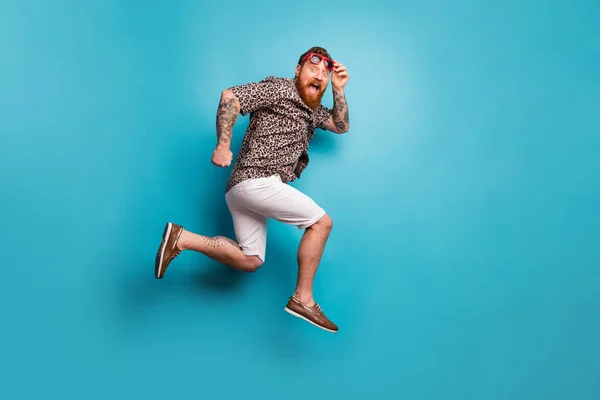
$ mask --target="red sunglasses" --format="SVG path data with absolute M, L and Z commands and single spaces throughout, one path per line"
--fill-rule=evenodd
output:
M 302 61 L 303 61 L 310 57 L 310 61 L 314 64 L 317 65 L 322 61 L 324 61 L 324 66 L 325 64 L 326 69 L 331 71 L 334 67 L 334 61 L 317 53 L 310 53 L 303 57 Z

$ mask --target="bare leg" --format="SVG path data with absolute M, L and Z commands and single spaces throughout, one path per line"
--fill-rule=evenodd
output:
M 308 306 L 314 305 L 313 292 L 313 281 L 324 250 L 325 245 L 332 228 L 332 220 L 327 214 L 316 223 L 306 229 L 299 246 L 298 253 L 298 279 L 295 294 L 302 303 Z
M 179 239 L 177 246 L 182 250 L 193 250 L 201 253 L 216 261 L 242 271 L 249 272 L 254 272 L 262 265 L 262 261 L 256 256 L 247 256 L 243 254 L 239 246 L 235 241 L 223 236 L 210 237 L 183 230 Z

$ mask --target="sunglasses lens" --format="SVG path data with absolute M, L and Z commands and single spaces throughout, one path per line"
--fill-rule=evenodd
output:
M 316 54 L 312 54 L 310 57 L 311 62 L 314 64 L 319 64 L 323 59 L 324 61 L 325 67 L 330 70 L 332 70 L 334 65 L 332 61 L 328 59 L 324 59 L 324 58 Z

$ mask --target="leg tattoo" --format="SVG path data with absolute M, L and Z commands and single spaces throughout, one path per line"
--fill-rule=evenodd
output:
M 232 245 L 237 248 L 240 248 L 239 244 L 237 243 L 231 239 L 223 236 L 219 236 L 211 237 L 204 236 L 203 238 L 206 244 L 210 247 L 222 247 L 224 246 L 228 243 Z

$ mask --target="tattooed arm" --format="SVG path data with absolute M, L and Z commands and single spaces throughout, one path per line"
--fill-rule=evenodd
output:
M 348 105 L 345 96 L 344 87 L 350 78 L 344 65 L 336 62 L 334 67 L 334 71 L 332 75 L 332 82 L 334 101 L 332 114 L 328 120 L 324 124 L 325 129 L 338 133 L 344 133 L 348 131 L 350 126 L 349 121 L 349 116 Z
M 222 93 L 217 112 L 216 126 L 217 138 L 217 146 L 225 146 L 229 149 L 233 127 L 240 111 L 240 103 L 231 90 L 224 90 Z
M 343 89 L 335 89 L 335 87 L 333 91 L 334 99 L 334 103 L 333 107 L 332 114 L 327 121 L 323 124 L 323 128 L 336 133 L 340 134 L 344 133 L 348 131 L 350 126 L 349 121 L 349 115 L 348 106 Z
M 212 160 L 213 164 L 221 167 L 225 167 L 231 165 L 232 155 L 230 149 L 231 139 L 233 131 L 233 127 L 240 111 L 240 103 L 231 90 L 224 90 L 222 93 L 216 116 L 216 125 L 217 145 L 213 153 Z
M 348 131 L 350 126 L 349 121 L 349 116 L 348 105 L 345 96 L 343 88 L 336 90 L 334 87 L 333 91 L 334 97 L 334 101 L 333 112 L 331 117 L 332 121 L 337 129 L 336 133 L 344 133 Z

